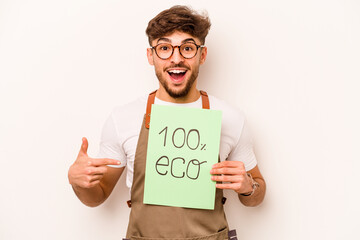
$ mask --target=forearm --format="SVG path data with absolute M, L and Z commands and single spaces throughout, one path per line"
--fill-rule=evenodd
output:
M 265 196 L 266 188 L 266 184 L 263 178 L 254 178 L 254 179 L 259 185 L 255 190 L 253 194 L 249 196 L 243 196 L 245 195 L 238 194 L 239 200 L 242 201 L 240 202 L 246 206 L 253 207 L 254 207 L 260 204 L 263 200 Z
M 91 188 L 82 188 L 78 186 L 72 186 L 73 189 L 76 195 L 83 204 L 90 207 L 95 207 L 99 205 L 105 201 L 106 199 L 105 193 L 100 185 L 101 184 L 98 184 Z

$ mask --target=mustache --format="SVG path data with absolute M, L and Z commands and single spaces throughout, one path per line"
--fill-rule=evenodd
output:
M 188 70 L 189 70 L 189 67 L 182 63 L 178 63 L 180 64 L 173 64 L 167 67 L 165 70 L 166 72 L 168 69 L 175 68 L 184 68 Z

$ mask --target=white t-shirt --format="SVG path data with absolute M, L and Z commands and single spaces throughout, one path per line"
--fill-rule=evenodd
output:
M 98 158 L 108 158 L 121 161 L 121 166 L 115 166 L 111 165 L 111 167 L 122 167 L 127 166 L 126 186 L 131 189 L 133 179 L 133 171 L 135 154 L 139 135 L 144 115 L 146 112 L 146 108 L 148 95 L 139 98 L 131 103 L 121 106 L 116 107 L 112 112 L 103 127 Z M 258 165 L 255 157 L 251 140 L 248 130 L 245 124 L 245 118 L 243 113 L 232 107 L 223 101 L 209 95 L 210 109 L 218 110 L 222 110 L 222 120 L 220 146 L 219 153 L 221 161 L 229 160 L 234 161 L 241 161 L 245 164 L 246 172 Z M 154 104 L 179 106 L 197 108 L 202 108 L 202 102 L 201 97 L 196 101 L 191 103 L 179 104 L 166 102 L 156 98 Z

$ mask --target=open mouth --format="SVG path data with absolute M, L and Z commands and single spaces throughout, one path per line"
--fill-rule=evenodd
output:
M 170 75 L 170 76 L 172 80 L 176 83 L 181 83 L 184 78 L 187 71 L 188 70 L 170 70 L 166 72 Z

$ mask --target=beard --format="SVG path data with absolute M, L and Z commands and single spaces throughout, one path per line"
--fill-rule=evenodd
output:
M 164 88 L 169 95 L 174 99 L 179 98 L 186 97 L 189 92 L 198 76 L 199 70 L 199 66 L 193 70 L 189 78 L 185 84 L 185 88 L 184 86 L 183 88 L 178 90 L 171 88 L 165 78 L 160 71 L 156 71 L 156 75 L 160 83 Z M 170 66 L 173 67 L 186 67 L 181 64 L 176 64 L 178 65 Z M 167 71 L 166 74 L 168 74 Z

